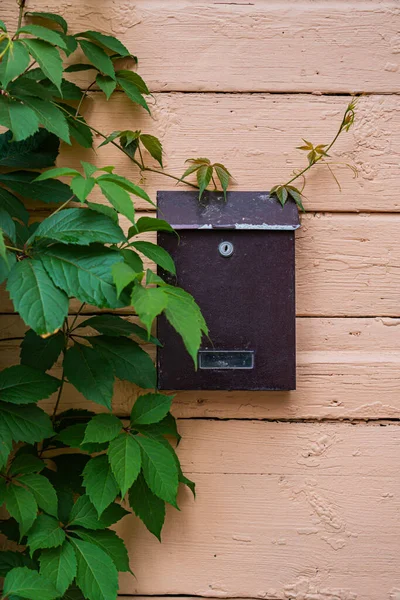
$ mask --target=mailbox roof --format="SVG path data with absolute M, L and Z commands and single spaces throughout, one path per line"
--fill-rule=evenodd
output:
M 228 192 L 226 202 L 222 193 L 218 192 L 205 192 L 200 202 L 198 198 L 198 192 L 175 190 L 177 191 L 161 191 L 157 192 L 158 208 L 158 217 L 166 220 L 176 229 L 202 229 L 271 230 L 295 230 L 300 226 L 298 210 L 296 204 L 289 199 L 283 208 L 275 197 L 270 197 L 269 192 Z

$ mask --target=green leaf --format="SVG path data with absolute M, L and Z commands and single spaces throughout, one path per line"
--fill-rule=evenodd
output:
M 71 544 L 66 540 L 62 545 L 56 548 L 48 549 L 42 551 L 39 559 L 40 563 L 40 573 L 49 581 L 54 585 L 60 595 L 63 595 L 75 578 L 77 567 L 75 553 Z
M 110 58 L 102 48 L 91 42 L 84 40 L 79 40 L 79 44 L 83 52 L 87 58 L 98 70 L 114 79 L 115 79 L 115 73 L 113 64 Z
M 62 600 L 86 600 L 80 589 L 74 585 L 72 585 L 67 591 L 62 598 Z
M 90 70 L 98 70 L 94 65 L 90 64 L 84 64 L 80 63 L 82 64 L 72 64 L 65 68 L 65 72 L 67 73 L 80 72 Z
M 93 458 L 88 462 L 83 472 L 84 484 L 86 492 L 99 515 L 114 501 L 119 492 L 119 488 L 112 472 L 106 455 L 101 455 Z
M 134 184 L 127 179 L 121 176 L 114 174 L 107 174 L 99 177 L 97 180 L 100 186 L 100 182 L 110 182 L 116 184 L 125 190 L 134 195 L 143 199 L 151 204 L 155 207 L 156 206 L 152 201 L 146 192 L 140 187 Z
M 122 539 L 113 530 L 94 531 L 76 530 L 75 533 L 77 533 L 81 539 L 97 546 L 110 556 L 116 567 L 119 572 L 130 572 L 128 552 Z
M 5 24 L 4 21 L 0 20 L 0 30 L 5 31 L 3 32 L 7 32 L 7 29 Z
M 35 403 L 40 400 L 47 398 L 57 390 L 60 384 L 59 380 L 40 371 L 24 365 L 15 365 L 5 369 L 0 374 L 0 399 L 4 402 L 9 402 L 15 404 L 26 404 Z
M 140 140 L 145 147 L 153 158 L 159 163 L 161 168 L 163 168 L 162 157 L 162 151 L 163 153 L 162 145 L 158 138 L 154 136 L 146 134 L 142 134 L 140 137 Z
M 39 507 L 50 515 L 57 517 L 58 511 L 58 501 L 55 489 L 47 478 L 37 473 L 32 473 L 20 476 L 18 481 L 28 488 L 33 495 Z
M 91 543 L 73 538 L 71 541 L 74 546 L 77 560 L 77 572 L 76 581 L 85 596 L 89 600 L 116 600 L 118 591 L 118 572 L 110 556 L 99 547 Z
M 230 179 L 230 175 L 229 173 L 224 166 L 219 164 L 215 164 L 214 167 L 215 171 L 220 182 L 224 194 L 225 202 L 226 200 L 226 193 L 229 185 Z
M 4 263 L 8 266 L 8 258 L 7 251 L 4 239 L 4 234 L 2 230 L 0 230 L 0 255 L 2 258 Z
M 113 394 L 114 374 L 112 368 L 102 354 L 95 349 L 75 343 L 73 347 L 69 348 L 65 356 L 64 363 L 65 374 L 69 382 L 88 399 L 107 407 L 111 410 L 111 403 Z
M 145 329 L 136 324 L 116 315 L 98 315 L 88 319 L 80 324 L 80 327 L 90 327 L 107 336 L 127 336 L 134 335 L 145 341 L 148 341 L 148 335 Z M 160 345 L 157 339 L 151 336 L 150 341 L 156 345 Z
M 170 286 L 166 286 L 161 289 L 168 295 L 168 303 L 165 310 L 165 314 L 168 320 L 175 329 L 181 336 L 187 350 L 197 367 L 197 355 L 203 333 L 208 335 L 208 330 L 200 309 L 194 300 L 192 296 L 180 288 Z
M 141 321 L 146 327 L 149 335 L 154 319 L 167 307 L 168 301 L 168 297 L 161 288 L 146 288 L 141 285 L 135 285 L 132 291 L 132 295 L 131 297 L 132 303 Z
M 199 200 L 202 196 L 208 186 L 211 180 L 213 169 L 211 166 L 203 165 L 198 169 L 196 174 L 197 176 L 197 180 L 199 187 Z
M 77 298 L 82 302 L 93 304 L 100 308 L 116 308 L 121 306 L 113 282 L 111 270 L 113 265 L 122 261 L 122 257 L 117 251 L 95 244 L 85 248 L 56 244 L 41 251 L 39 258 L 55 285 L 65 291 L 68 296 Z
M 34 562 L 27 556 L 19 551 L 0 551 L 0 577 L 5 577 L 10 570 L 16 567 L 21 567 L 26 566 L 33 569 L 34 567 Z
M 129 381 L 143 388 L 154 388 L 156 383 L 156 373 L 154 365 L 150 357 L 137 343 L 130 339 L 122 337 L 115 338 L 104 336 L 96 336 L 89 339 L 90 343 L 113 365 L 116 376 L 121 379 Z
M 63 544 L 66 538 L 64 530 L 60 526 L 58 520 L 46 514 L 42 514 L 37 517 L 35 522 L 28 532 L 28 538 L 27 543 L 29 546 L 31 557 L 37 549 L 58 547 Z
M 10 571 L 5 578 L 3 591 L 4 597 L 17 600 L 17 597 L 29 600 L 53 600 L 60 595 L 52 583 L 35 571 L 25 567 L 19 567 Z
M 63 63 L 59 51 L 52 45 L 46 41 L 34 39 L 29 39 L 25 38 L 23 42 L 33 57 L 37 62 L 43 71 L 43 72 L 55 85 L 61 92 L 61 84 L 63 69 Z
M 150 242 L 142 241 L 137 241 L 130 244 L 137 250 L 146 256 L 164 269 L 176 275 L 176 271 L 173 259 L 165 249 Z
M 296 188 L 292 186 L 286 186 L 287 191 L 289 195 L 295 202 L 301 210 L 303 212 L 305 212 L 304 205 L 303 207 L 302 200 L 302 193 Z
M 79 101 L 82 96 L 82 91 L 77 85 L 72 82 L 62 78 L 61 87 L 61 94 L 53 83 L 48 79 L 43 79 L 40 83 L 43 89 L 47 91 L 50 95 L 56 98 L 62 98 L 65 100 L 73 100 Z M 74 114 L 77 113 L 75 109 Z
M 38 173 L 29 171 L 16 171 L 9 173 L 0 173 L 0 181 L 9 188 L 15 192 L 25 197 L 44 202 L 66 202 L 71 196 L 71 192 L 69 186 L 57 180 L 51 181 L 36 181 Z
M 29 11 L 25 13 L 25 16 L 38 17 L 44 19 L 49 20 L 60 25 L 66 35 L 68 27 L 67 23 L 63 17 L 58 14 L 47 12 L 35 12 Z
M 8 472 L 10 475 L 25 474 L 37 473 L 41 471 L 45 468 L 45 463 L 36 456 L 31 454 L 22 453 L 17 455 L 14 459 L 10 467 Z
M 125 263 L 118 263 L 112 266 L 112 273 L 113 279 L 117 289 L 117 295 L 120 296 L 124 289 L 133 281 L 142 275 L 131 269 L 131 267 Z
M 78 170 L 65 167 L 54 167 L 56 168 L 49 169 L 38 175 L 34 180 L 34 182 L 44 181 L 50 179 L 54 179 L 63 176 L 72 176 L 81 175 Z
M 130 53 L 128 49 L 116 38 L 112 36 L 106 35 L 96 31 L 84 31 L 86 32 L 79 33 L 78 36 L 90 39 L 102 45 L 111 51 L 117 54 L 122 57 L 129 57 Z
M 144 269 L 142 260 L 140 256 L 135 252 L 131 250 L 125 249 L 120 251 L 124 259 L 125 263 L 127 263 L 132 269 L 138 273 L 142 273 Z
M 126 94 L 131 101 L 141 106 L 146 109 L 150 115 L 150 110 L 138 87 L 131 79 L 132 72 L 128 71 L 124 71 L 124 75 L 121 75 L 121 71 L 117 77 L 117 81 L 120 86 Z M 128 77 L 126 73 L 130 74 Z
M 178 470 L 174 458 L 167 448 L 161 442 L 149 438 L 138 436 L 137 440 L 141 447 L 142 451 L 142 462 L 143 474 L 147 484 L 153 493 L 163 500 L 176 507 L 176 499 L 178 488 Z
M 135 222 L 135 211 L 133 203 L 127 191 L 114 182 L 100 178 L 97 180 L 103 194 L 115 208 L 120 213 L 127 217 L 131 222 Z
M 24 26 L 17 30 L 16 34 L 29 34 L 54 46 L 58 46 L 64 50 L 68 49 L 66 45 L 65 41 L 62 36 L 58 33 L 46 27 L 39 25 L 29 24 Z
M 80 526 L 92 530 L 103 529 L 115 523 L 129 513 L 118 504 L 114 503 L 107 507 L 100 518 L 94 506 L 87 495 L 83 495 L 78 498 L 71 511 L 69 522 L 70 526 Z
M 69 129 L 65 114 L 51 102 L 30 96 L 24 96 L 22 99 L 26 107 L 27 106 L 35 112 L 41 124 L 49 131 L 55 134 L 64 141 L 70 145 L 70 140 Z
M 35 232 L 31 237 L 28 243 L 38 239 L 45 238 L 69 244 L 88 245 L 93 242 L 108 243 L 119 243 L 126 239 L 121 228 L 117 225 L 109 218 L 87 208 L 69 208 L 52 215 L 41 222 Z
M 6 210 L 0 207 L 0 228 L 7 239 L 8 238 L 14 245 L 16 242 L 16 225 L 11 216 Z M 3 259 L 7 260 L 6 259 L 6 247 L 2 254 Z
M 3 95 L 0 95 L 0 124 L 12 131 L 13 136 L 11 141 L 19 141 L 24 140 L 37 132 L 39 125 L 38 119 L 34 111 L 24 104 Z
M 52 367 L 57 360 L 64 346 L 65 340 L 63 333 L 61 332 L 43 339 L 31 329 L 26 332 L 26 333 L 21 345 L 20 359 L 22 364 L 44 371 L 46 371 Z
M 122 422 L 114 415 L 105 413 L 97 415 L 90 420 L 86 427 L 84 441 L 86 443 L 100 443 L 112 441 L 113 439 L 117 437 L 122 428 Z
M 161 532 L 165 518 L 165 506 L 164 501 L 157 497 L 149 488 L 142 474 L 141 473 L 132 486 L 129 491 L 129 502 L 131 507 L 134 512 L 143 522 L 149 531 L 161 541 Z
M 159 438 L 161 436 L 169 436 L 174 437 L 179 444 L 181 437 L 178 432 L 175 418 L 173 417 L 171 413 L 168 413 L 162 420 L 156 423 L 149 425 L 144 425 L 136 426 L 140 431 L 144 435 L 155 436 Z
M 20 441 L 32 444 L 41 441 L 45 438 L 50 437 L 54 434 L 50 420 L 47 414 L 41 409 L 34 405 L 27 405 L 21 406 L 0 402 L 0 418 L 4 427 L 9 433 L 14 441 Z
M 27 224 L 29 219 L 29 214 L 20 200 L 15 196 L 6 190 L 0 187 L 0 207 L 5 210 L 14 218 L 19 219 L 22 223 Z
M 118 224 L 118 214 L 115 210 L 114 208 L 101 204 L 99 204 L 94 202 L 86 201 L 87 206 L 92 210 L 105 215 L 111 219 L 117 224 Z
M 58 441 L 70 447 L 74 448 L 78 448 L 81 446 L 84 436 L 86 425 L 85 423 L 76 423 L 67 427 L 60 432 L 53 440 Z
M 147 217 L 141 217 L 136 223 L 137 233 L 149 232 L 152 231 L 166 231 L 174 233 L 175 231 L 171 226 L 171 225 L 164 220 L 155 218 Z
M 99 73 L 96 77 L 96 82 L 99 87 L 104 93 L 106 96 L 107 100 L 110 98 L 115 89 L 117 84 L 116 83 L 115 79 L 112 78 L 106 75 L 102 75 Z
M 26 259 L 14 265 L 9 274 L 7 288 L 16 310 L 24 321 L 28 325 L 39 335 L 46 335 L 55 333 L 60 329 L 68 312 L 68 298 L 61 290 L 57 289 L 48 275 L 40 261 Z
M 130 417 L 132 426 L 139 425 L 147 425 L 159 422 L 169 413 L 173 397 L 157 393 L 149 393 L 138 397 L 138 398 L 133 406 Z
M 5 497 L 6 507 L 11 517 L 13 517 L 19 524 L 21 539 L 31 527 L 37 516 L 38 507 L 35 499 L 32 493 L 26 489 L 18 485 L 11 483 L 7 488 Z
M 0 423 L 0 469 L 2 469 L 7 465 L 8 459 L 12 449 L 12 438 L 11 434 L 9 430 L 4 423 Z M 0 505 L 2 504 L 1 497 L 0 499 Z
M 76 140 L 76 142 L 85 148 L 92 148 L 93 144 L 93 135 L 91 130 L 87 124 L 85 120 L 81 114 L 76 115 L 76 110 L 72 107 L 68 105 L 63 103 L 59 103 L 59 105 L 63 110 L 65 114 L 67 121 L 71 137 Z
M 108 451 L 108 458 L 114 475 L 120 490 L 123 499 L 126 493 L 140 473 L 141 465 L 141 454 L 140 447 L 134 437 L 129 434 L 123 433 L 111 442 Z
M 23 141 L 10 143 L 12 136 L 12 132 L 8 131 L 0 135 L 0 166 L 4 166 L 16 168 L 41 168 L 48 167 L 54 164 L 58 153 L 60 143 L 58 137 L 44 129 L 41 129 L 34 134 Z
M 73 178 L 70 185 L 72 190 L 77 197 L 83 203 L 91 192 L 96 182 L 94 178 L 88 177 L 90 178 L 85 178 L 80 174 Z
M 136 86 L 140 93 L 148 95 L 150 92 L 146 84 L 140 75 L 134 71 L 126 70 L 118 70 L 116 73 L 117 77 Z
M 181 181 L 191 174 L 199 170 L 202 165 L 197 163 L 195 163 L 193 164 L 187 168 L 183 174 L 180 179 Z
M 17 41 L 11 42 L 8 52 L 4 55 L 0 64 L 0 78 L 3 88 L 7 88 L 8 84 L 15 78 L 25 71 L 29 64 L 29 54 L 25 47 L 21 41 L 15 40 Z

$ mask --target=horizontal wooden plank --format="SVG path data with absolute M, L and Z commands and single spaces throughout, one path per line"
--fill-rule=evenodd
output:
M 383 427 L 370 425 L 239 422 L 217 422 L 197 420 L 182 422 L 183 441 L 178 449 L 183 469 L 197 483 L 197 496 L 194 502 L 188 489 L 182 490 L 180 501 L 181 512 L 169 509 L 162 544 L 150 535 L 135 517 L 126 517 L 117 528 L 130 549 L 131 566 L 136 576 L 122 575 L 120 594 L 182 594 L 221 597 L 248 597 L 272 600 L 371 600 L 395 598 L 400 585 L 398 554 L 400 496 L 398 472 L 400 428 L 396 424 Z
M 328 143 L 336 132 L 349 98 L 297 95 L 199 94 L 177 94 L 156 94 L 150 102 L 153 118 L 149 118 L 145 111 L 134 106 L 121 94 L 115 94 L 108 103 L 96 94 L 91 94 L 85 102 L 84 112 L 91 126 L 105 133 L 128 128 L 139 129 L 159 136 L 164 145 L 166 170 L 179 178 L 185 169 L 185 160 L 191 157 L 206 156 L 227 166 L 235 178 L 232 189 L 249 190 L 268 190 L 274 185 L 288 180 L 294 170 L 307 164 L 304 152 L 297 150 L 303 137 L 317 143 Z M 311 211 L 400 211 L 398 184 L 400 173 L 400 96 L 373 96 L 360 99 L 354 129 L 340 138 L 332 151 L 333 168 L 341 184 L 340 190 L 327 168 L 321 165 L 314 168 L 307 181 L 305 207 Z M 111 144 L 98 149 L 95 156 L 92 151 L 63 144 L 63 151 L 58 164 L 78 168 L 82 159 L 102 166 L 112 164 L 116 166 L 116 172 L 139 182 L 138 170 L 127 157 Z M 157 189 L 174 189 L 175 181 L 147 171 L 143 185 L 154 201 Z M 360 172 L 357 180 L 344 163 L 354 163 Z M 151 209 L 151 205 L 139 200 L 136 204 L 138 208 Z M 95 145 L 99 145 L 103 139 L 97 135 Z M 146 156 L 147 165 L 155 163 Z
M 260 91 L 289 92 L 298 91 L 315 92 L 399 92 L 399 19 L 397 2 L 331 2 L 327 5 L 323 0 L 289 3 L 284 1 L 254 0 L 250 2 L 217 2 L 209 0 L 178 0 L 174 2 L 139 0 L 129 5 L 123 0 L 114 0 L 112 5 L 91 0 L 60 0 L 56 8 L 69 22 L 72 32 L 95 29 L 118 36 L 140 60 L 140 70 L 153 91 Z M 12 0 L 4 0 L 2 8 L 2 17 L 9 23 L 15 23 L 17 10 Z M 35 0 L 35 10 L 49 10 L 49 0 Z
M 400 273 L 398 266 L 400 262 L 400 248 L 397 242 L 400 219 L 400 214 L 319 214 L 306 214 L 302 218 L 302 226 L 297 232 L 296 264 L 297 312 L 298 316 L 399 316 Z M 252 270 L 250 253 L 247 275 L 250 285 L 255 287 L 255 293 L 269 293 L 263 286 L 263 274 Z M 0 293 L 0 313 L 12 312 L 13 308 L 7 293 Z M 76 310 L 80 303 L 75 301 L 72 308 Z M 155 235 L 146 238 L 155 240 Z
M 400 319 L 343 319 L 297 318 L 297 390 L 290 392 L 244 392 L 181 391 L 176 394 L 173 405 L 174 414 L 179 418 L 206 417 L 213 418 L 256 419 L 398 419 L 400 415 L 400 353 L 399 349 Z M 137 388 L 128 382 L 116 381 L 112 409 L 121 416 L 128 416 L 137 395 Z M 25 327 L 17 316 L 1 316 L 0 321 L 0 339 L 23 336 Z M 62 408 L 83 407 L 98 410 L 103 409 L 88 401 L 67 383 L 62 402 Z M 19 340 L 0 343 L 0 364 L 2 368 L 18 363 Z M 54 405 L 54 397 L 41 403 L 49 412 Z M 61 378 L 61 366 L 60 361 L 51 373 Z M 154 357 L 154 347 L 149 345 L 145 348 Z

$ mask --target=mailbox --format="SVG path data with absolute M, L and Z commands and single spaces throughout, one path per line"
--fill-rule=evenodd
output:
M 219 192 L 206 192 L 199 202 L 198 192 L 176 191 L 163 191 L 158 193 L 158 216 L 168 221 L 177 231 L 179 236 L 165 232 L 158 232 L 158 244 L 167 250 L 176 262 L 177 278 L 161 273 L 171 283 L 175 283 L 193 295 L 201 309 L 209 329 L 209 338 L 203 337 L 196 370 L 178 335 L 163 316 L 158 318 L 157 335 L 163 346 L 157 350 L 158 389 L 249 390 L 293 390 L 296 384 L 295 341 L 295 231 L 299 226 L 298 210 L 294 202 L 287 202 L 283 207 L 266 192 L 228 192 L 226 201 Z

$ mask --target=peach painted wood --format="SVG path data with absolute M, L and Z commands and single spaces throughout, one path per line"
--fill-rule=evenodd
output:
M 91 125 L 106 134 L 123 128 L 139 129 L 159 136 L 164 146 L 166 170 L 180 178 L 185 168 L 184 161 L 189 157 L 207 156 L 213 161 L 224 162 L 236 179 L 231 189 L 252 190 L 268 190 L 275 184 L 287 181 L 293 170 L 308 164 L 304 153 L 296 149 L 304 136 L 315 143 L 324 143 L 333 139 L 350 97 L 298 95 L 238 94 L 177 94 L 155 94 L 151 101 L 152 119 L 141 109 L 137 108 L 121 94 L 115 94 L 108 103 L 92 93 L 84 104 L 84 113 Z M 317 166 L 307 181 L 305 208 L 311 211 L 400 211 L 398 184 L 400 176 L 400 96 L 378 96 L 360 98 L 355 128 L 339 140 L 332 155 L 337 164 L 334 169 L 341 182 L 341 191 L 325 166 Z M 113 163 L 117 172 L 138 181 L 140 173 L 130 160 L 111 144 L 97 150 L 97 159 L 91 151 L 64 144 L 59 164 L 79 168 L 81 159 L 103 166 Z M 157 189 L 174 189 L 175 181 L 147 172 L 143 184 L 154 201 Z M 344 164 L 353 162 L 359 171 L 358 179 Z M 147 203 L 139 200 L 135 205 L 146 210 L 153 208 Z M 103 139 L 97 135 L 95 145 L 99 145 Z M 148 165 L 155 162 L 147 156 Z
M 297 390 L 292 392 L 228 392 L 194 391 L 178 392 L 173 402 L 173 412 L 177 417 L 188 419 L 194 417 L 246 419 L 345 419 L 360 420 L 397 418 L 400 411 L 400 319 L 378 318 L 334 318 L 330 319 L 312 318 L 297 318 Z M 115 386 L 113 409 L 119 416 L 128 416 L 137 395 L 137 388 L 127 382 L 118 381 Z M 25 328 L 17 316 L 2 316 L 0 320 L 0 338 L 23 336 Z M 71 386 L 67 385 L 63 403 L 64 409 L 85 406 L 93 410 L 102 410 L 99 406 L 87 401 Z M 0 362 L 3 368 L 18 362 L 18 341 L 0 343 Z M 44 408 L 50 410 L 54 403 L 54 397 L 41 403 Z M 61 377 L 61 362 L 51 371 L 54 376 Z M 145 348 L 154 357 L 154 347 L 145 344 Z
M 184 472 L 197 482 L 197 500 L 193 500 L 189 491 L 183 488 L 180 499 L 181 512 L 169 510 L 162 545 L 149 534 L 135 517 L 127 517 L 117 529 L 130 547 L 131 565 L 137 579 L 122 575 L 120 594 L 180 594 L 223 598 L 246 597 L 274 600 L 391 600 L 400 588 L 398 541 L 400 535 L 398 481 L 398 465 L 400 457 L 400 429 L 397 424 L 385 426 L 313 423 L 220 422 L 193 420 L 179 424 L 184 438 L 178 450 Z
M 60 0 L 56 8 L 68 21 L 73 33 L 90 28 L 117 35 L 140 60 L 140 69 L 153 91 L 207 91 L 340 92 L 400 92 L 399 71 L 399 7 L 395 0 L 384 2 L 377 0 L 343 2 L 305 1 L 297 2 L 254 0 L 250 2 L 224 2 L 205 0 L 138 0 L 134 2 L 97 0 Z M 55 10 L 54 2 L 47 0 L 28 0 L 27 7 L 31 10 Z M 6 0 L 1 16 L 9 23 L 16 20 L 16 11 L 12 0 Z
M 302 218 L 302 226 L 297 232 L 296 262 L 297 312 L 298 316 L 399 316 L 400 276 L 398 266 L 400 262 L 400 247 L 398 243 L 398 233 L 400 225 L 400 214 L 323 214 L 306 214 Z M 249 280 L 249 285 L 254 287 L 256 293 L 269 293 L 263 286 L 262 272 L 257 280 Z M 6 294 L 0 294 L 0 312 L 12 312 L 13 308 Z M 75 301 L 71 309 L 76 310 L 80 303 Z M 155 240 L 155 235 L 148 238 Z

